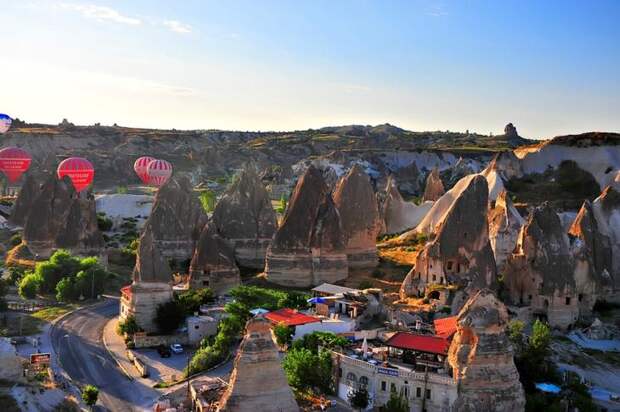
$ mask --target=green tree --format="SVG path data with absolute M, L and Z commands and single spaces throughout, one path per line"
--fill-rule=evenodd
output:
M 285 371 L 289 385 L 301 391 L 312 390 L 317 390 L 322 393 L 332 393 L 332 379 L 331 372 L 332 366 L 331 355 L 329 351 L 321 351 L 317 354 L 304 347 L 299 349 L 293 349 L 288 352 L 283 361 L 283 367 Z
M 349 345 L 349 341 L 345 338 L 337 335 L 331 332 L 324 332 L 316 331 L 305 335 L 300 339 L 296 340 L 293 344 L 293 349 L 299 349 L 304 348 L 309 350 L 314 353 L 318 353 L 320 347 L 327 349 L 332 349 L 345 347 Z
M 391 391 L 389 400 L 385 405 L 381 407 L 381 412 L 409 412 L 410 408 L 409 407 L 408 401 L 406 397 L 404 397 L 402 393 L 399 394 L 395 391 Z
M 18 286 L 20 281 L 24 277 L 25 273 L 25 269 L 22 267 L 17 266 L 13 266 L 8 268 L 10 283 L 12 285 Z
M 92 409 L 92 408 L 97 402 L 98 397 L 99 393 L 99 389 L 96 387 L 92 385 L 86 385 L 82 390 L 82 398 L 85 403 Z
M 200 191 L 199 199 L 203 208 L 205 212 L 210 213 L 214 211 L 216 203 L 216 196 L 214 191 L 208 189 Z
M 27 273 L 21 280 L 18 288 L 18 292 L 21 297 L 28 299 L 33 299 L 40 290 L 42 284 L 42 280 L 40 276 L 36 273 Z
M 515 351 L 515 355 L 520 355 L 525 348 L 524 330 L 525 326 L 524 322 L 520 320 L 514 320 L 509 323 L 508 328 L 508 336 L 513 345 Z
M 170 301 L 158 306 L 156 310 L 155 322 L 159 330 L 163 334 L 169 334 L 175 331 L 181 324 L 185 318 L 185 314 L 182 307 L 175 301 Z
M 360 411 L 367 408 L 369 403 L 369 395 L 367 390 L 365 387 L 359 386 L 350 393 L 349 392 L 348 398 L 349 402 L 353 408 L 360 410 Z
M 294 333 L 294 329 L 292 327 L 288 326 L 284 323 L 278 323 L 273 329 L 274 334 L 276 338 L 277 343 L 281 346 L 290 345 Z
M 116 332 L 120 335 L 128 334 L 126 335 L 132 335 L 141 330 L 134 316 L 128 316 L 124 321 L 120 321 L 117 325 Z
M 210 288 L 205 288 L 203 289 L 193 289 L 183 293 L 177 296 L 177 300 L 184 311 L 188 315 L 192 314 L 195 312 L 199 311 L 201 305 L 209 303 L 214 300 L 214 295 Z
M 65 277 L 58 282 L 56 286 L 56 300 L 63 302 L 67 302 L 77 300 L 79 293 L 73 278 Z
M 280 199 L 279 204 L 276 208 L 276 212 L 282 214 L 286 211 L 287 204 L 287 200 L 283 193 Z

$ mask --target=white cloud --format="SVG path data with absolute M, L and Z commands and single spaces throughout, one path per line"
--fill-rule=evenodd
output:
M 189 25 L 176 20 L 163 20 L 163 25 L 167 27 L 170 30 L 174 32 L 183 34 L 190 33 L 192 30 L 191 26 Z
M 94 19 L 101 22 L 108 21 L 116 23 L 131 25 L 139 25 L 143 22 L 141 20 L 133 17 L 126 16 L 109 7 L 90 4 L 66 3 L 62 3 L 59 5 L 63 8 L 81 13 L 84 17 Z

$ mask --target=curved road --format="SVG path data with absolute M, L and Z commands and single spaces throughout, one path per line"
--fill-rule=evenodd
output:
M 149 387 L 138 381 L 129 379 L 118 367 L 116 363 L 104 347 L 102 337 L 104 327 L 109 320 L 118 314 L 118 301 L 110 299 L 96 306 L 79 310 L 61 319 L 51 330 L 51 340 L 60 365 L 64 369 L 74 382 L 80 385 L 92 384 L 99 388 L 98 410 L 103 411 L 123 412 L 128 411 L 144 411 L 161 395 L 154 389 Z

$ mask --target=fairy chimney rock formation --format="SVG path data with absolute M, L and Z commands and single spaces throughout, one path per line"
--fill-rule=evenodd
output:
M 428 176 L 426 180 L 426 184 L 425 189 L 423 196 L 423 201 L 435 201 L 439 199 L 445 192 L 445 190 L 442 182 L 437 168 L 434 168 Z
M 23 237 L 24 243 L 33 254 L 43 258 L 49 257 L 55 249 L 63 248 L 79 255 L 98 255 L 104 246 L 103 236 L 98 229 L 94 198 L 85 193 L 77 194 L 68 180 L 60 180 L 52 175 L 43 183 L 30 207 L 25 218 Z
M 513 358 L 512 347 L 505 330 L 509 320 L 506 308 L 494 295 L 490 290 L 483 289 L 468 301 L 458 315 L 457 322 L 457 331 L 449 348 L 448 361 L 453 371 L 453 376 L 458 385 L 458 395 L 452 409 L 456 412 L 490 411 L 505 412 L 516 412 L 525 410 L 525 396 Z
M 577 279 L 578 287 L 587 281 L 593 282 L 591 292 L 585 295 L 592 300 L 595 300 L 598 294 L 613 293 L 620 289 L 620 276 L 616 275 L 620 269 L 620 222 L 618 218 L 620 214 L 620 193 L 610 185 L 603 191 L 601 195 L 592 202 L 586 200 L 583 205 L 569 230 L 569 234 L 580 240 L 580 242 L 573 241 L 573 254 L 577 260 L 588 266 L 587 279 Z
M 490 209 L 488 213 L 489 233 L 489 238 L 494 254 L 496 263 L 500 273 L 507 258 L 513 251 L 517 243 L 517 239 L 521 228 L 525 222 L 510 200 L 506 191 L 502 191 L 495 201 L 494 207 Z
M 35 177 L 32 173 L 27 173 L 25 177 L 17 198 L 11 210 L 11 215 L 9 220 L 12 224 L 23 227 L 25 224 L 27 216 L 32 209 L 35 200 L 39 193 L 40 186 Z
M 275 235 L 267 253 L 265 271 L 270 281 L 283 285 L 299 287 L 306 287 L 326 282 L 331 283 L 344 279 L 348 276 L 348 266 L 341 221 L 328 188 L 319 170 L 310 165 L 295 187 L 281 225 Z
M 155 198 L 151 214 L 145 224 L 145 231 L 150 231 L 159 250 L 168 258 L 174 258 L 180 260 L 191 259 L 198 237 L 207 221 L 207 217 L 189 181 L 186 177 L 177 178 L 173 177 L 159 189 Z
M 247 412 L 270 411 L 295 412 L 300 411 L 292 391 L 288 384 L 272 334 L 270 322 L 263 318 L 254 318 L 246 324 L 246 333 L 236 356 L 228 387 L 221 400 L 218 411 L 225 412 Z
M 398 188 L 395 178 L 390 175 L 388 179 L 383 200 L 380 209 L 381 216 L 384 223 L 384 233 L 389 234 L 399 233 L 417 226 L 432 206 L 434 202 L 426 201 L 419 205 L 404 200 Z
M 192 259 L 190 265 L 190 283 L 193 288 L 202 288 L 209 287 L 216 295 L 220 295 L 224 294 L 234 287 L 240 285 L 240 273 L 235 261 L 235 256 L 232 247 L 218 234 L 214 224 L 211 222 L 206 225 L 201 234 Z
M 476 293 L 480 288 L 496 287 L 496 266 L 492 248 L 489 241 L 487 218 L 488 188 L 486 180 L 482 175 L 473 175 L 466 187 L 453 202 L 440 225 L 433 240 L 427 244 L 417 257 L 414 268 L 408 274 L 401 287 L 401 297 L 418 296 L 425 293 L 428 285 L 453 285 L 469 294 Z
M 533 210 L 520 232 L 515 250 L 506 261 L 504 280 L 510 302 L 517 305 L 531 306 L 534 312 L 547 318 L 552 327 L 567 328 L 578 320 L 581 303 L 576 282 L 576 265 L 571 250 L 568 235 L 563 229 L 559 216 L 547 202 Z
M 349 268 L 374 268 L 378 262 L 376 240 L 382 226 L 379 214 L 377 200 L 369 178 L 365 172 L 359 165 L 355 165 L 338 183 L 334 192 L 333 199 L 340 216 Z
M 121 290 L 120 315 L 121 321 L 133 317 L 141 328 L 146 332 L 157 332 L 157 327 L 154 320 L 158 306 L 172 300 L 173 292 L 171 284 L 172 278 L 172 272 L 166 258 L 161 253 L 151 232 L 147 229 L 140 238 L 140 244 L 136 258 L 136 262 L 133 273 L 133 283 Z
M 213 214 L 213 220 L 220 235 L 231 242 L 234 248 L 234 254 L 237 261 L 240 266 L 256 269 L 264 269 L 266 251 L 277 228 L 276 214 L 272 206 L 270 198 L 254 167 L 250 165 L 242 170 L 238 178 L 227 192 L 217 204 Z

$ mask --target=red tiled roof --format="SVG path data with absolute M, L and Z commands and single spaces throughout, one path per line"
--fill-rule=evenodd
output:
M 448 339 L 452 337 L 456 331 L 457 321 L 457 316 L 450 317 L 439 319 L 434 320 L 435 334 L 438 336 Z
M 420 335 L 404 332 L 398 332 L 390 338 L 386 343 L 387 346 L 403 349 L 443 355 L 447 354 L 450 343 L 446 338 L 436 336 L 424 335 Z
M 317 322 L 320 322 L 320 319 L 318 318 L 300 313 L 292 309 L 287 308 L 283 308 L 275 311 L 270 312 L 264 315 L 270 321 L 275 324 L 283 323 L 289 326 L 294 326 Z

